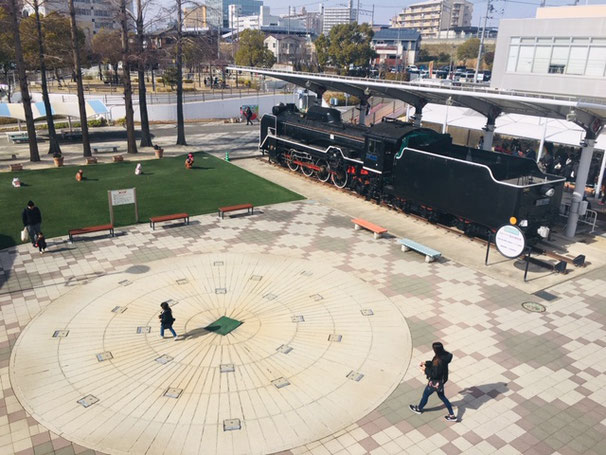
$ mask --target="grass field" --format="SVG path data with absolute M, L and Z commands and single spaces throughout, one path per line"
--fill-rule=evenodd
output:
M 34 171 L 26 171 L 0 174 L 0 249 L 21 243 L 20 232 L 22 228 L 21 213 L 30 198 L 40 209 L 43 217 L 42 230 L 47 238 L 66 235 L 68 229 L 109 223 L 108 190 L 136 188 L 140 222 L 147 222 L 150 216 L 183 212 L 195 215 L 216 211 L 218 207 L 248 202 L 256 206 L 303 199 L 297 194 L 212 156 L 200 152 L 195 154 L 195 168 L 190 170 L 184 169 L 184 157 L 142 161 L 143 175 L 135 176 L 135 163 L 129 162 L 83 166 L 85 180 L 78 182 L 74 178 L 79 167 L 72 166 Z M 115 226 L 135 224 L 134 205 L 114 206 Z M 17 175 L 22 183 L 22 188 L 12 188 L 11 181 Z

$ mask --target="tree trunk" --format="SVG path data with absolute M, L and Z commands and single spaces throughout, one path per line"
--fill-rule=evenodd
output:
M 43 100 L 45 108 L 48 128 L 49 142 L 49 150 L 48 154 L 55 155 L 61 155 L 61 150 L 57 138 L 48 91 L 46 69 L 44 58 L 44 46 L 42 30 L 39 11 L 39 0 L 33 0 L 33 6 L 35 15 L 37 32 L 38 43 L 39 63 L 41 75 L 41 87 Z
M 136 141 L 134 123 L 134 116 L 132 98 L 132 89 L 129 64 L 129 50 L 128 21 L 126 9 L 126 0 L 120 0 L 120 17 L 121 27 L 122 49 L 123 79 L 125 106 L 125 114 L 127 134 L 127 153 L 137 153 Z
M 139 46 L 138 76 L 139 98 L 139 105 L 141 125 L 141 131 L 142 135 L 140 145 L 142 147 L 152 147 L 152 143 L 149 125 L 146 97 L 144 49 L 143 50 L 144 40 L 143 29 L 144 25 L 143 21 L 142 0 L 137 0 L 137 7 L 138 11 L 136 23 L 137 35 Z
M 91 157 L 91 151 L 87 120 L 86 109 L 80 64 L 79 45 L 77 33 L 77 28 L 75 15 L 74 0 L 68 0 L 69 11 L 70 19 L 73 59 L 75 78 L 77 86 L 77 94 L 82 135 L 83 155 L 85 157 Z
M 184 126 L 183 99 L 182 61 L 182 0 L 177 0 L 177 17 L 178 21 L 177 26 L 177 53 L 176 57 L 177 73 L 177 145 L 186 145 Z
M 19 27 L 20 9 L 17 4 L 17 0 L 9 0 L 8 3 L 12 30 L 14 38 L 15 50 L 15 61 L 18 74 L 22 100 L 26 122 L 29 141 L 30 161 L 35 162 L 40 161 L 39 153 L 37 143 L 35 127 L 31 105 L 31 100 L 28 88 L 28 84 L 22 50 Z

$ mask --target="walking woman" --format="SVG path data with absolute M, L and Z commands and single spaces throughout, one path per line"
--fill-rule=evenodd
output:
M 164 332 L 167 328 L 171 332 L 173 336 L 175 341 L 177 340 L 177 335 L 172 326 L 175 320 L 175 319 L 172 315 L 172 311 L 167 302 L 161 302 L 162 313 L 157 317 L 159 317 L 161 324 L 160 334 L 163 339 L 164 337 Z
M 434 342 L 432 346 L 434 353 L 433 359 L 420 364 L 420 368 L 425 374 L 428 380 L 428 383 L 424 391 L 419 405 L 409 405 L 410 409 L 417 414 L 421 414 L 431 394 L 435 392 L 445 405 L 449 413 L 444 419 L 448 421 L 456 421 L 457 417 L 454 414 L 451 404 L 444 394 L 444 385 L 448 379 L 448 365 L 452 359 L 453 355 L 445 350 L 441 342 Z

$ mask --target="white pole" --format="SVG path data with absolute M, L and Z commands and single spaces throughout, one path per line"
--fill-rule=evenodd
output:
M 606 167 L 606 151 L 604 151 L 600 168 L 600 170 L 597 183 L 596 194 L 596 198 L 598 198 L 601 187 L 604 182 L 603 181 L 604 172 Z
M 546 134 L 548 118 L 543 118 L 544 124 L 542 135 L 540 142 L 539 148 L 537 153 L 536 162 L 538 163 L 541 157 L 543 151 Z
M 581 157 L 576 175 L 575 188 L 572 197 L 570 211 L 566 227 L 565 234 L 566 238 L 574 238 L 576 231 L 577 224 L 579 216 L 579 208 L 585 194 L 585 189 L 595 143 L 595 139 L 586 139 L 582 144 Z
M 445 134 L 447 130 L 448 122 L 448 112 L 449 106 L 450 105 L 446 104 L 446 108 L 445 117 L 443 124 L 442 130 L 442 134 Z

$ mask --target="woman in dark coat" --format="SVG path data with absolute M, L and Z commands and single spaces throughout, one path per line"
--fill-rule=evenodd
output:
M 159 317 L 161 324 L 160 334 L 163 339 L 164 337 L 164 331 L 167 329 L 172 333 L 175 340 L 177 339 L 177 335 L 172 326 L 175 320 L 175 319 L 172 315 L 172 311 L 167 302 L 161 302 L 162 313 L 157 317 Z
M 409 405 L 410 409 L 417 414 L 421 414 L 430 396 L 433 392 L 437 392 L 438 396 L 445 405 L 449 413 L 445 418 L 448 421 L 456 421 L 457 419 L 455 415 L 451 404 L 444 394 L 444 385 L 448 379 L 448 365 L 452 359 L 453 355 L 445 350 L 441 342 L 433 342 L 432 347 L 435 355 L 431 361 L 426 361 L 420 365 L 428 380 L 428 382 L 419 405 Z

